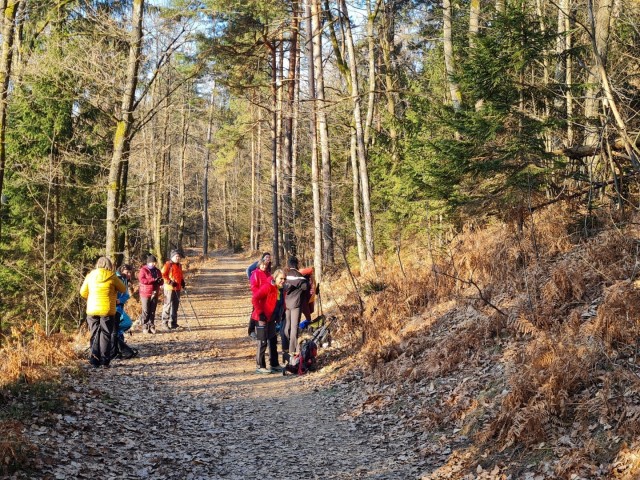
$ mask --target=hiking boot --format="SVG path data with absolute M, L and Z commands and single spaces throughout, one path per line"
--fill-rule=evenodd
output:
M 256 371 L 256 373 L 261 374 L 269 374 L 273 373 L 271 368 L 257 368 Z
M 273 372 L 281 372 L 285 369 L 282 366 L 278 365 L 274 366 L 271 366 L 272 373 Z
M 148 330 L 150 334 L 155 334 L 156 332 L 156 330 L 155 325 L 151 325 Z
M 143 329 L 143 334 L 146 334 L 150 333 L 149 328 L 145 326 Z

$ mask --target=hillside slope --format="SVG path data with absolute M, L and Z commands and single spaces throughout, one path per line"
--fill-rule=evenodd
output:
M 339 305 L 340 329 L 336 334 L 337 355 L 357 349 L 360 353 L 353 375 L 364 380 L 365 390 L 354 392 L 352 415 L 364 423 L 386 423 L 404 434 L 424 434 L 424 440 L 411 452 L 424 460 L 423 479 L 520 478 L 609 478 L 632 479 L 640 477 L 640 369 L 637 345 L 640 321 L 640 286 L 636 280 L 639 269 L 640 231 L 633 219 L 624 223 L 604 225 L 585 236 L 576 220 L 557 207 L 539 214 L 520 231 L 500 224 L 464 233 L 416 262 L 378 268 L 379 276 L 359 280 L 363 290 L 371 292 L 364 297 L 365 310 L 360 318 L 351 280 L 345 277 L 332 284 L 331 292 L 345 292 L 332 300 Z

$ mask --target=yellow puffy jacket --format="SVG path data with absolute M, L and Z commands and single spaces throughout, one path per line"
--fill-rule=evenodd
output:
M 87 275 L 80 289 L 80 295 L 87 300 L 87 306 L 86 311 L 87 315 L 102 316 L 111 316 L 115 315 L 116 309 L 116 298 L 117 292 L 126 293 L 126 287 L 122 281 L 118 279 L 114 272 L 106 269 L 96 268 Z

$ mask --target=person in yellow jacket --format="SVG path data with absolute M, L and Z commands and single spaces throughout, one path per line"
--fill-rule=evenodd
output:
M 161 271 L 164 282 L 164 301 L 162 315 L 162 323 L 167 330 L 178 329 L 177 317 L 181 292 L 185 285 L 182 268 L 180 262 L 183 255 L 177 250 L 172 250 L 170 254 L 170 259 L 163 266 Z
M 96 368 L 102 366 L 106 368 L 110 365 L 111 338 L 115 323 L 116 303 L 117 292 L 126 293 L 126 285 L 116 276 L 112 263 L 107 257 L 100 257 L 96 263 L 95 269 L 86 276 L 80 290 L 80 295 L 88 301 L 86 309 L 88 326 L 91 333 L 91 351 L 90 364 Z

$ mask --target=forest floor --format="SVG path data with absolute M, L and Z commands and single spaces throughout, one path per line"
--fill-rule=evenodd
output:
M 421 433 L 403 430 L 391 417 L 376 422 L 374 416 L 358 415 L 360 392 L 359 382 L 337 379 L 329 367 L 305 376 L 264 375 L 255 373 L 255 342 L 248 339 L 246 327 L 250 312 L 250 293 L 245 272 L 247 258 L 221 255 L 206 260 L 189 280 L 189 297 L 202 326 L 195 321 L 189 302 L 183 298 L 184 310 L 180 309 L 179 323 L 184 327 L 174 332 L 163 332 L 160 324 L 157 335 L 144 335 L 137 330 L 127 341 L 141 352 L 137 358 L 113 362 L 111 369 L 92 369 L 86 366 L 81 374 L 66 375 L 63 407 L 53 413 L 32 416 L 25 424 L 23 433 L 38 450 L 29 470 L 14 474 L 14 478 L 66 479 L 71 478 L 236 479 L 260 478 L 405 479 L 422 477 L 430 467 L 420 455 Z

